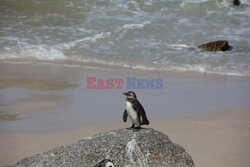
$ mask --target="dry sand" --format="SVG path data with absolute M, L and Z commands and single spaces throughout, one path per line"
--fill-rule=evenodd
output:
M 242 167 L 248 167 L 250 163 L 249 155 L 250 155 L 250 110 L 238 110 L 236 111 L 226 111 L 212 114 L 207 116 L 170 119 L 162 120 L 152 120 L 149 127 L 156 129 L 168 135 L 172 141 L 183 146 L 187 151 L 192 156 L 197 167 L 209 167 L 213 166 L 226 167 L 233 167 L 237 166 Z M 0 165 L 8 165 L 16 163 L 19 160 L 28 156 L 41 152 L 46 151 L 56 146 L 65 145 L 69 145 L 84 137 L 91 136 L 97 133 L 113 129 L 123 128 L 131 125 L 127 124 L 121 123 L 101 123 L 91 124 L 81 127 L 75 129 L 45 133 L 34 133 L 30 132 L 22 133 L 0 133 L 1 142 L 0 143 Z

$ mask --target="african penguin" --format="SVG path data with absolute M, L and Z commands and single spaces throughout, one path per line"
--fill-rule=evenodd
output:
M 95 167 L 114 167 L 114 163 L 110 160 L 109 159 L 105 159 L 99 162 L 99 163 L 94 166 Z
M 139 126 L 136 128 L 140 128 L 141 125 L 149 125 L 149 121 L 148 120 L 145 112 L 143 107 L 137 99 L 135 92 L 131 91 L 127 92 L 125 92 L 122 94 L 126 96 L 126 108 L 123 114 L 123 121 L 126 122 L 127 120 L 128 115 L 130 119 L 132 123 L 132 124 L 131 128 L 135 129 L 135 125 Z

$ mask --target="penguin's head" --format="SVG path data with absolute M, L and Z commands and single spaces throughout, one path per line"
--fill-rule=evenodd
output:
M 129 92 L 124 92 L 123 95 L 127 96 L 127 98 L 137 99 L 135 98 L 137 98 L 135 92 L 131 91 L 127 91 Z
M 94 166 L 96 167 L 114 167 L 114 163 L 110 160 L 109 159 L 105 159 L 99 162 L 99 163 Z

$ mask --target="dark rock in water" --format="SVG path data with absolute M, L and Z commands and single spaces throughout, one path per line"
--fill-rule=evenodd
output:
M 64 146 L 55 148 L 47 152 L 41 153 L 22 160 L 15 165 L 15 167 L 63 167 L 92 167 L 103 159 L 108 159 L 112 160 L 115 166 L 129 166 L 133 167 L 137 166 L 146 167 L 156 166 L 158 167 L 162 166 L 166 167 L 194 167 L 194 163 L 190 155 L 185 150 L 183 147 L 170 141 L 167 135 L 164 134 L 153 129 L 142 129 L 144 128 L 136 130 L 128 129 L 122 129 L 110 131 L 98 134 L 92 137 L 85 138 L 70 146 Z
M 226 51 L 231 50 L 232 47 L 229 45 L 228 41 L 222 40 L 218 40 L 220 41 L 215 41 L 204 44 L 203 44 L 197 47 L 204 49 L 202 50 L 207 51 L 214 51 L 212 52 L 221 51 Z
M 233 3 L 236 7 L 237 6 L 241 5 L 241 4 L 240 0 L 234 0 Z

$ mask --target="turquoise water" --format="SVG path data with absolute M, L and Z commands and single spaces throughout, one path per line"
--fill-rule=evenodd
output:
M 25 62 L 43 62 L 67 64 L 111 68 L 117 68 L 165 71 L 195 71 L 203 73 L 213 73 L 225 75 L 250 75 L 250 2 L 247 0 L 241 0 L 242 4 L 240 7 L 233 7 L 230 0 L 77 0 L 69 1 L 57 0 L 53 1 L 43 0 L 0 0 L 0 61 Z M 209 42 L 214 40 L 228 40 L 233 47 L 233 51 L 212 53 L 203 52 L 196 47 L 203 43 Z

